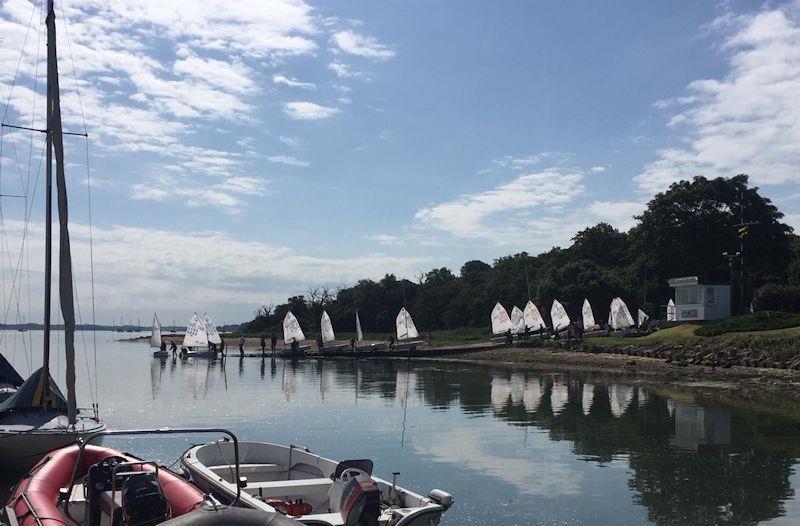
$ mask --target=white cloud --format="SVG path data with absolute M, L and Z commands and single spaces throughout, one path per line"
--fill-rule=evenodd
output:
M 402 240 L 398 237 L 393 235 L 385 234 L 377 234 L 365 236 L 365 238 L 376 242 L 383 245 L 393 246 L 402 244 Z
M 270 162 L 283 164 L 292 166 L 305 167 L 309 166 L 309 162 L 297 158 L 293 156 L 279 155 L 267 157 Z
M 585 190 L 581 182 L 584 175 L 580 172 L 554 169 L 521 175 L 511 181 L 484 192 L 461 195 L 457 199 L 423 208 L 414 215 L 420 225 L 442 231 L 459 238 L 483 238 L 498 244 L 518 244 L 534 237 L 536 230 L 551 230 L 544 208 L 570 203 Z M 530 212 L 541 210 L 541 217 L 529 218 Z
M 553 165 L 563 164 L 573 156 L 567 153 L 551 151 L 546 151 L 530 155 L 520 156 L 506 155 L 501 158 L 494 161 L 497 165 L 515 170 L 522 170 L 529 169 L 534 166 L 547 162 Z
M 312 102 L 304 101 L 287 102 L 284 106 L 284 114 L 291 119 L 300 120 L 318 120 L 330 118 L 341 111 L 336 108 L 322 106 Z
M 338 62 L 332 62 L 328 64 L 328 68 L 335 73 L 338 77 L 343 78 L 350 78 L 355 77 L 360 75 L 359 73 L 352 70 L 348 65 Z
M 332 37 L 332 41 L 338 49 L 346 53 L 372 59 L 381 60 L 387 59 L 395 56 L 395 52 L 379 42 L 372 37 L 361 35 L 351 30 L 345 30 L 335 33 Z
M 700 79 L 689 84 L 690 95 L 659 103 L 658 107 L 686 106 L 683 111 L 671 116 L 669 126 L 680 129 L 682 134 L 689 137 L 688 144 L 662 150 L 656 160 L 647 165 L 635 179 L 641 189 L 649 193 L 662 190 L 672 182 L 697 175 L 716 176 L 730 176 L 740 173 L 749 173 L 754 183 L 763 185 L 800 182 L 800 148 L 800 107 L 797 103 L 800 90 L 800 27 L 797 10 L 789 7 L 762 11 L 754 15 L 736 16 L 726 15 L 710 25 L 712 31 L 724 30 L 728 32 L 720 48 L 728 54 L 729 72 L 723 79 Z
M 309 82 L 303 82 L 296 79 L 292 77 L 288 77 L 284 75 L 280 74 L 276 74 L 271 78 L 275 84 L 280 84 L 285 85 L 291 87 L 296 87 L 306 89 L 316 89 L 316 84 Z
M 602 173 L 606 171 L 606 168 L 603 166 L 593 166 L 592 168 L 591 166 L 591 171 L 595 173 Z
M 640 214 L 644 211 L 646 205 L 642 203 L 634 202 L 593 201 L 587 209 L 596 216 L 598 220 L 608 223 L 617 228 L 623 231 L 627 231 L 637 223 L 632 216 Z
M 289 146 L 296 148 L 300 146 L 300 141 L 298 138 L 289 136 L 285 136 L 281 135 L 279 138 L 280 142 L 281 142 L 286 145 Z
M 787 224 L 793 228 L 796 233 L 800 233 L 800 213 L 795 213 L 793 214 L 786 214 L 783 219 L 783 222 Z

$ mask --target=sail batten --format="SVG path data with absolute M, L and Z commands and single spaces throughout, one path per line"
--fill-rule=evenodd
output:
M 504 334 L 509 330 L 513 330 L 513 326 L 510 318 L 505 308 L 498 302 L 497 302 L 491 313 L 492 334 Z
M 324 343 L 328 343 L 335 340 L 335 334 L 333 329 L 331 320 L 327 312 L 323 309 L 320 326 L 321 326 L 321 332 L 322 338 Z

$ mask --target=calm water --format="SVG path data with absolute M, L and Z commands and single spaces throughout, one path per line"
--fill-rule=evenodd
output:
M 796 468 L 800 445 L 800 420 L 755 411 L 743 402 L 713 403 L 674 389 L 628 385 L 596 376 L 519 373 L 493 367 L 384 360 L 279 361 L 229 358 L 225 361 L 152 359 L 145 343 L 118 342 L 119 334 L 98 333 L 98 385 L 102 415 L 112 428 L 219 425 L 232 429 L 240 438 L 300 444 L 335 459 L 372 457 L 378 475 L 389 478 L 392 471 L 401 471 L 400 484 L 424 493 L 437 486 L 454 494 L 457 502 L 442 524 L 507 525 L 548 524 L 800 524 L 800 502 L 793 496 L 800 483 Z M 203 436 L 129 439 L 106 442 L 169 464 L 190 444 L 204 441 Z M 4 333 L 1 348 L 23 374 L 40 361 L 41 333 Z M 80 405 L 91 403 L 86 370 L 95 358 L 79 350 Z M 63 375 L 63 360 L 54 361 L 55 372 Z M 35 358 L 26 358 L 25 348 L 35 348 Z

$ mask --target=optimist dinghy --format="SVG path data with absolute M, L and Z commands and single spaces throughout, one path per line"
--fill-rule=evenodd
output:
M 442 490 L 432 490 L 426 498 L 397 486 L 396 481 L 390 482 L 372 476 L 372 460 L 353 460 L 338 462 L 311 453 L 307 448 L 259 442 L 239 442 L 239 469 L 241 494 L 237 505 L 266 512 L 281 511 L 305 524 L 323 526 L 367 525 L 392 526 L 418 526 L 438 524 L 441 516 L 453 503 L 453 497 Z M 224 503 L 234 502 L 237 494 L 233 442 L 217 441 L 189 449 L 182 457 L 181 464 L 189 474 L 193 483 Z

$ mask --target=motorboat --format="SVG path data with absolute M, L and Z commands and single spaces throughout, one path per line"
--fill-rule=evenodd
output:
M 373 476 L 373 464 L 371 460 L 349 460 L 338 462 L 310 452 L 308 448 L 292 445 L 288 446 L 262 442 L 238 442 L 239 474 L 237 479 L 234 461 L 234 443 L 223 440 L 189 448 L 181 458 L 181 463 L 193 483 L 224 503 L 232 503 L 240 491 L 238 505 L 267 512 L 280 511 L 307 525 L 324 526 L 373 525 L 386 526 L 417 526 L 438 524 L 441 517 L 453 504 L 453 497 L 444 491 L 433 489 L 426 497 L 398 486 L 395 479 L 391 482 Z
M 5 507 L 5 524 L 20 526 L 153 526 L 161 524 L 171 526 L 287 526 L 300 524 L 281 514 L 224 506 L 178 474 L 163 466 L 111 448 L 89 444 L 104 433 L 99 433 L 88 438 L 85 443 L 71 445 L 52 451 L 41 459 L 17 484 Z M 161 430 L 131 432 L 133 434 L 161 434 Z M 104 434 L 129 434 L 115 431 Z

